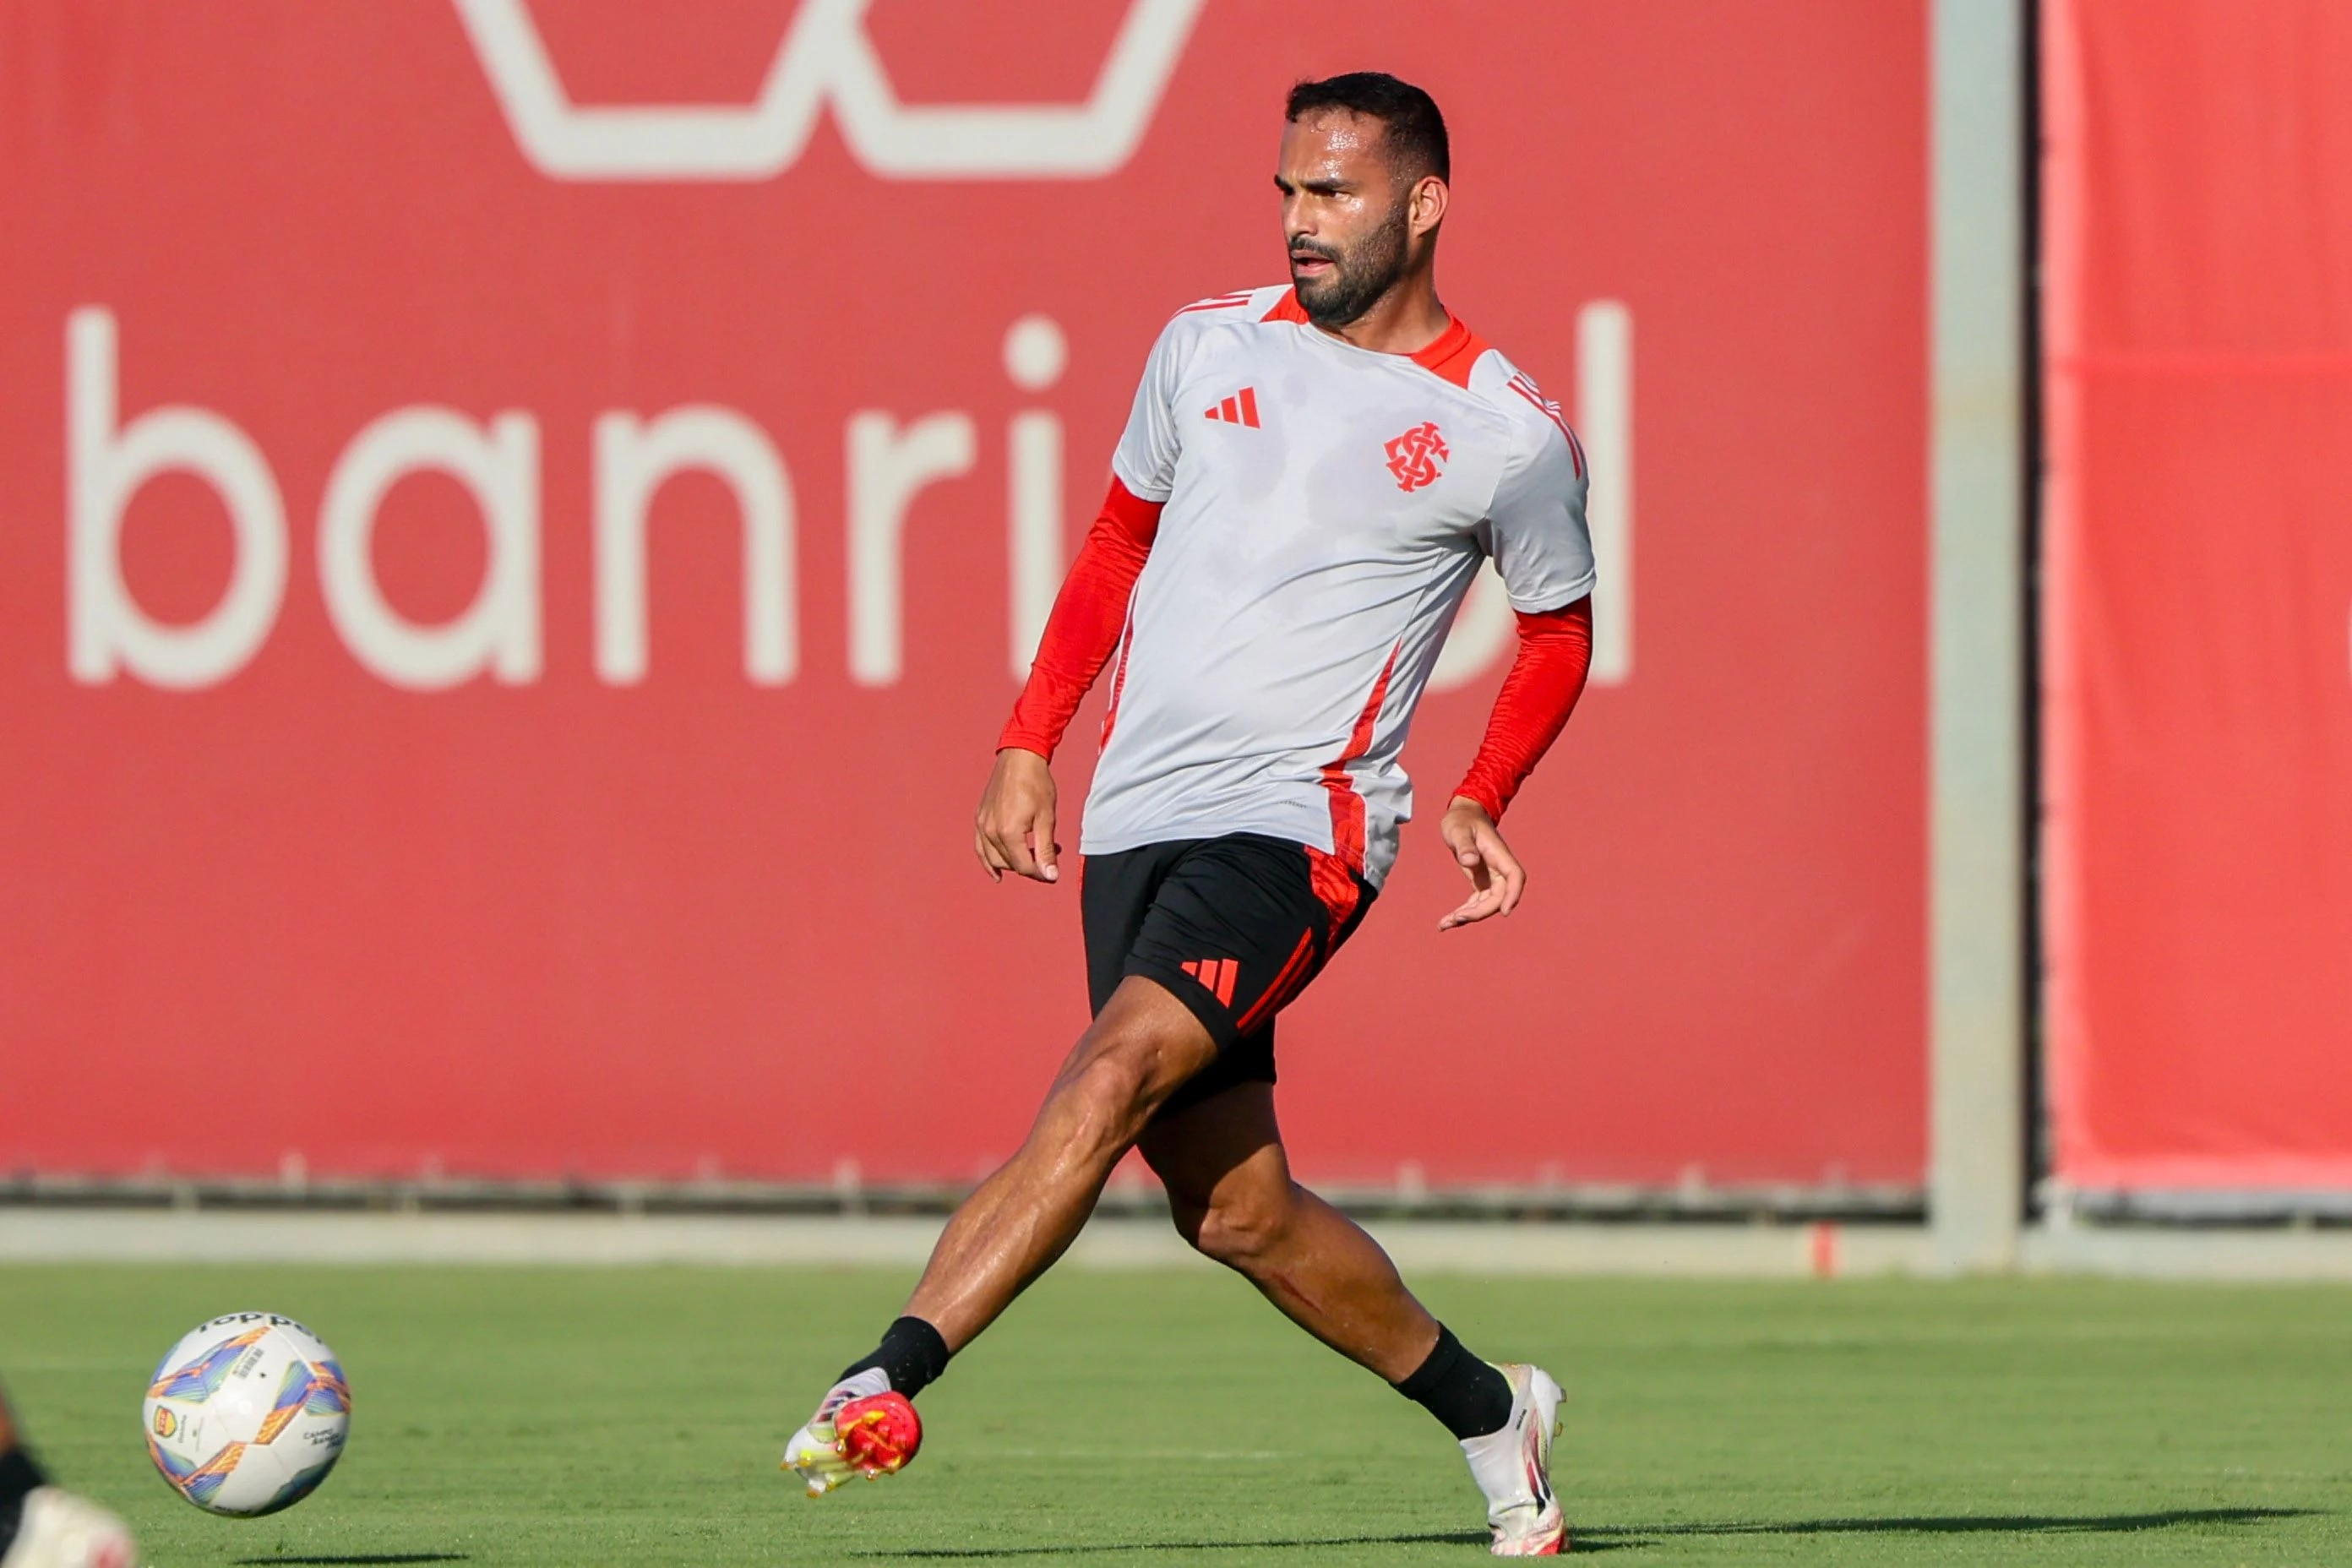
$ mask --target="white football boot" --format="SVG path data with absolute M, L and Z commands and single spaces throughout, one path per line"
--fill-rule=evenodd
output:
M 842 1449 L 834 1418 L 842 1407 L 856 1400 L 888 1391 L 887 1374 L 879 1368 L 869 1368 L 840 1382 L 828 1390 L 807 1424 L 789 1440 L 781 1466 L 797 1474 L 805 1484 L 811 1496 L 822 1496 L 850 1479 L 856 1472 Z
M 842 1380 L 827 1391 L 809 1422 L 789 1440 L 780 1467 L 799 1475 L 812 1497 L 821 1497 L 859 1474 L 874 1475 L 877 1466 L 859 1462 L 836 1425 L 835 1417 L 848 1405 L 890 1394 L 887 1373 L 879 1368 L 868 1368 Z
M 34 1489 L 26 1498 L 16 1535 L 5 1554 L 0 1554 L 0 1568 L 132 1568 L 138 1559 L 133 1539 L 123 1522 L 103 1509 L 78 1496 L 49 1485 Z
M 1552 1441 L 1561 1429 L 1562 1389 L 1543 1369 L 1525 1363 L 1500 1363 L 1497 1368 L 1509 1383 L 1513 1397 L 1510 1417 L 1503 1428 L 1492 1434 L 1460 1442 L 1474 1478 L 1487 1499 L 1494 1556 L 1558 1555 L 1569 1550 L 1564 1513 L 1549 1481 L 1549 1468 Z

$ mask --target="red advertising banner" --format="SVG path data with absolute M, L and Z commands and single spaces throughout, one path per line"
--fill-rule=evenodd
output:
M 2045 7 L 2050 458 L 2046 639 L 2050 1057 L 2057 1176 L 2080 1189 L 2352 1188 L 2352 447 L 2342 435 L 2352 416 L 2352 106 L 2340 86 L 2352 63 L 2352 12 L 2324 0 L 2248 7 L 2217 0 L 2149 7 L 2125 0 L 2066 0 Z
M 455 1173 L 961 1179 L 1010 1149 L 1085 1015 L 1075 889 L 991 885 L 971 856 L 970 816 L 1046 603 L 1094 506 L 1145 349 L 1175 307 L 1285 275 L 1270 168 L 1294 79 L 1378 65 L 1423 81 L 1453 120 L 1456 188 L 1441 269 L 1447 301 L 1568 405 L 1591 457 L 1602 577 L 1594 689 L 1507 826 L 1533 878 L 1513 921 L 1438 937 L 1458 879 L 1418 826 L 1367 931 L 1284 1025 L 1282 1103 L 1303 1170 L 1360 1180 L 1916 1184 L 1924 1159 L 1924 13 L 1917 4 L 1455 5 L 1112 0 L 1055 7 L 853 0 L 707 4 L 18 0 L 0 14 L 0 1167 L 66 1172 Z M 1428 813 L 1474 748 L 1513 636 L 1499 593 L 1477 592 L 1406 752 Z M 1074 743 L 1059 769 L 1074 817 L 1090 758 Z

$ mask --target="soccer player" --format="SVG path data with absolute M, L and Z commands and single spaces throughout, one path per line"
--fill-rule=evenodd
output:
M 131 1568 L 137 1557 L 131 1535 L 119 1519 L 87 1500 L 50 1485 L 21 1444 L 5 1400 L 0 1397 L 0 1568 Z
M 1454 615 L 1483 559 L 1493 559 L 1517 612 L 1519 645 L 1481 747 L 1443 815 L 1439 833 L 1470 885 L 1441 931 L 1512 912 L 1526 879 L 1496 821 L 1571 710 L 1587 674 L 1594 565 L 1584 516 L 1585 458 L 1556 405 L 1439 301 L 1433 263 L 1450 199 L 1447 132 L 1428 94 L 1383 73 L 1300 83 L 1289 95 L 1276 174 L 1291 283 L 1205 299 L 1177 310 L 1149 355 L 1103 506 L 1056 600 L 978 809 L 975 848 L 987 871 L 1055 883 L 1061 876 L 1051 757 L 1087 689 L 1109 667 L 1108 711 L 1083 824 L 1081 908 L 1094 1020 L 1067 1056 L 1022 1148 L 954 1214 L 911 1298 L 876 1351 L 845 1370 L 784 1456 L 814 1492 L 904 1465 L 921 1437 L 910 1399 L 1071 1244 L 1122 1154 L 1139 1145 L 1188 1242 L 1242 1274 L 1301 1328 L 1423 1405 L 1459 1441 L 1484 1491 L 1496 1555 L 1556 1553 L 1567 1531 L 1547 1473 L 1561 1390 L 1539 1367 L 1483 1362 L 1424 1310 L 1370 1236 L 1291 1178 L 1273 1106 L 1275 1021 L 1361 922 L 1393 861 L 1412 799 L 1398 753 Z

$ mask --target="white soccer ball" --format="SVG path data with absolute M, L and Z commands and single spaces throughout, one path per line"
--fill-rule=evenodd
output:
M 305 1326 L 289 1317 L 262 1311 L 220 1316 L 189 1332 L 160 1362 L 143 1404 L 144 1426 L 149 1456 L 168 1485 L 191 1503 L 218 1515 L 259 1516 L 289 1507 L 312 1492 L 336 1464 L 345 1446 L 352 1404 L 349 1384 L 333 1352 Z

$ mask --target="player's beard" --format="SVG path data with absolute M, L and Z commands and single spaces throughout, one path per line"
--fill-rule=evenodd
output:
M 1320 280 L 1298 280 L 1294 271 L 1294 288 L 1300 305 L 1315 326 L 1332 331 L 1356 321 L 1394 286 L 1405 271 L 1409 231 L 1407 213 L 1401 203 L 1391 217 L 1352 247 L 1343 249 L 1315 242 L 1299 241 L 1297 246 L 1332 261 L 1331 271 Z

